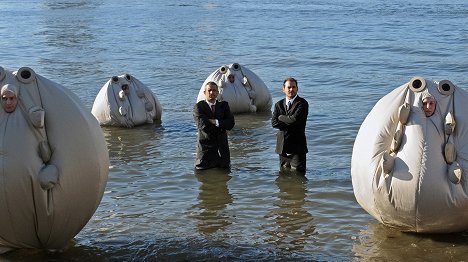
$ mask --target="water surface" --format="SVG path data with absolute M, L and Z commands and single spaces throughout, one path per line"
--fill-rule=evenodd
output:
M 468 237 L 465 233 L 433 236 L 402 233 L 381 225 L 361 208 L 355 200 L 351 185 L 350 166 L 353 142 L 362 121 L 378 99 L 416 75 L 435 80 L 449 79 L 461 88 L 468 88 L 468 33 L 467 28 L 468 4 L 463 0 L 441 2 L 432 0 L 400 1 L 329 0 L 309 1 L 165 1 L 83 0 L 79 1 L 33 0 L 17 2 L 8 0 L 0 2 L 0 28 L 1 66 L 12 71 L 28 65 L 37 73 L 69 88 L 81 98 L 85 106 L 90 109 L 99 90 L 112 76 L 129 73 L 150 87 L 161 102 L 164 110 L 162 124 L 132 128 L 102 128 L 109 150 L 111 165 L 107 187 L 100 206 L 91 220 L 75 238 L 76 244 L 59 254 L 20 250 L 2 257 L 12 261 L 77 261 L 226 260 L 389 261 L 466 260 Z M 209 74 L 222 65 L 235 62 L 249 68 L 267 83 L 275 102 L 282 98 L 281 85 L 283 79 L 291 75 L 299 79 L 299 93 L 309 101 L 310 107 L 307 130 L 308 146 L 308 169 L 305 177 L 278 174 L 278 160 L 275 152 L 275 130 L 271 129 L 270 114 L 236 115 L 236 127 L 229 133 L 233 169 L 229 173 L 214 169 L 201 174 L 194 172 L 196 129 L 192 117 L 192 109 L 202 83 Z

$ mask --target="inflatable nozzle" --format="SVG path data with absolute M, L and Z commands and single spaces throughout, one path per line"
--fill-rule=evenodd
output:
M 414 77 L 409 81 L 408 86 L 411 90 L 417 93 L 423 91 L 426 87 L 426 81 L 424 78 L 416 76 L 417 77 Z
M 26 67 L 21 67 L 17 72 L 16 76 L 19 81 L 26 84 L 31 83 L 34 79 L 36 75 L 34 71 L 30 68 Z
M 438 85 L 438 91 L 442 94 L 446 96 L 452 95 L 455 89 L 455 86 L 451 81 L 447 80 L 441 80 Z

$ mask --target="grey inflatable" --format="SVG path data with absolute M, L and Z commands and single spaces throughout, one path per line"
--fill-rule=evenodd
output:
M 437 81 L 430 81 L 421 77 L 415 77 L 407 83 L 397 88 L 379 100 L 363 122 L 356 138 L 352 156 L 351 171 L 354 193 L 359 204 L 369 213 L 383 224 L 405 231 L 435 233 L 445 233 L 461 231 L 468 229 L 468 119 L 468 93 L 447 80 Z M 426 117 L 422 107 L 423 98 L 432 96 L 438 102 L 433 116 Z
M 197 98 L 197 102 L 205 100 L 204 91 L 205 85 L 210 81 L 217 83 L 220 91 L 218 97 L 218 101 L 228 101 L 232 113 L 242 113 L 262 111 L 270 111 L 272 104 L 272 98 L 268 88 L 262 80 L 254 73 L 247 68 L 237 63 L 228 65 L 223 65 L 208 76 L 201 87 Z M 229 76 L 233 76 L 230 81 Z
M 36 74 L 32 69 L 24 67 L 15 72 L 10 72 L 0 67 L 0 84 L 3 93 L 6 89 L 16 93 L 18 105 L 11 114 L 0 108 L 0 193 L 0 253 L 16 248 L 61 249 L 85 226 L 99 205 L 106 185 L 109 168 L 109 160 L 107 148 L 103 134 L 99 124 L 73 93 L 60 85 Z
M 161 121 L 162 107 L 158 100 L 151 90 L 136 78 L 128 74 L 112 77 L 100 90 L 95 99 L 92 109 L 92 113 L 102 126 L 114 126 L 133 127 L 139 125 Z M 128 90 L 123 90 L 122 87 L 128 87 Z

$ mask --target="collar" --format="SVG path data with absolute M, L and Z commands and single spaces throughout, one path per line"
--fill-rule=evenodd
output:
M 212 105 L 216 105 L 216 99 L 214 103 L 212 103 L 207 100 L 204 101 L 211 107 Z
M 295 99 L 299 96 L 296 94 L 296 96 L 289 100 L 286 96 L 285 101 L 287 105 L 290 100 L 292 105 L 293 104 Z

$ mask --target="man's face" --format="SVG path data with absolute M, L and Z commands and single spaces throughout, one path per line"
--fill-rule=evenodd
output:
M 15 95 L 11 92 L 5 92 L 2 96 L 2 105 L 5 111 L 5 112 L 10 113 L 14 111 L 15 111 L 17 104 L 17 100 L 16 95 Z
M 205 86 L 205 96 L 206 100 L 210 102 L 211 103 L 215 102 L 216 99 L 219 93 L 218 88 L 216 85 L 212 84 Z
M 436 107 L 436 101 L 434 99 L 430 98 L 425 98 L 423 101 L 423 110 L 426 116 L 427 117 L 428 117 L 432 116 L 435 111 Z
M 298 89 L 298 88 L 295 82 L 293 81 L 287 81 L 284 83 L 283 90 L 283 91 L 288 99 L 292 99 L 293 98 L 297 95 Z

